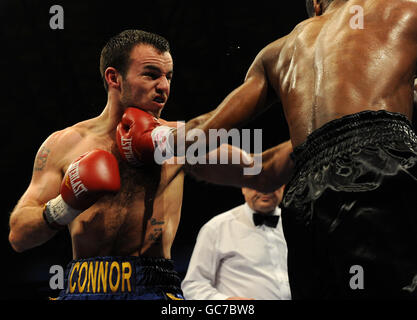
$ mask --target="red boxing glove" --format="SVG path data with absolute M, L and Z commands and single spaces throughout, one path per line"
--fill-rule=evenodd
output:
M 172 149 L 169 144 L 169 136 L 174 128 L 161 124 L 158 119 L 146 112 L 140 109 L 131 107 L 132 108 L 127 108 L 117 128 L 116 135 L 116 139 L 119 150 L 122 156 L 127 162 L 133 166 L 138 166 L 142 164 L 146 164 L 155 163 L 154 153 L 157 148 L 161 153 L 168 152 L 173 155 Z
M 45 218 L 49 225 L 54 226 L 62 226 L 68 224 L 77 216 L 92 205 L 103 195 L 110 192 L 117 192 L 120 188 L 120 175 L 117 161 L 113 154 L 103 150 L 96 149 L 81 156 L 71 163 L 63 179 L 60 190 L 60 195 L 54 199 L 50 200 L 46 205 L 43 213 Z

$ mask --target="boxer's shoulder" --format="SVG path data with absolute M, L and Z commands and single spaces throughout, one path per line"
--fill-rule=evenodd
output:
M 412 27 L 412 31 L 416 31 L 417 25 L 417 0 L 411 0 L 389 1 L 388 2 L 379 0 L 375 4 L 371 9 L 373 14 L 385 22 L 386 28 L 390 27 L 394 24 L 401 22 L 401 25 L 407 29 Z
M 402 16 L 399 20 L 403 21 L 405 20 L 409 23 L 409 27 L 411 31 L 411 33 L 414 39 L 416 38 L 417 32 L 417 0 L 409 0 L 404 6 L 402 10 L 403 10 L 403 12 Z
M 89 127 L 84 123 L 79 123 L 72 126 L 54 132 L 48 136 L 39 149 L 38 153 L 38 157 L 48 157 L 48 164 L 58 168 L 63 171 L 65 171 L 67 166 L 73 159 L 81 154 L 91 150 L 92 148 L 90 145 L 88 137 L 93 134 L 89 132 Z
M 291 32 L 290 34 L 284 36 L 270 43 L 261 50 L 258 56 L 264 58 L 272 57 L 276 58 L 277 54 L 282 48 L 291 36 Z
M 93 132 L 93 123 L 90 119 L 86 121 L 80 122 L 57 131 L 53 132 L 46 140 L 49 144 L 57 144 L 57 146 L 61 146 L 66 147 L 66 146 L 61 144 L 71 143 L 69 144 L 80 142 L 84 138 Z
M 258 53 L 249 70 L 247 75 L 247 79 L 251 75 L 261 72 L 263 74 L 265 74 L 265 70 L 269 70 L 272 69 L 276 62 L 279 59 L 281 51 L 287 40 L 289 36 L 288 35 L 274 41 L 270 43 L 266 46 Z
M 409 11 L 414 14 L 417 7 L 417 0 L 409 0 L 391 1 L 379 0 L 375 0 L 370 6 L 375 10 L 379 10 L 385 12 L 387 15 L 387 13 L 391 13 L 392 10 L 394 10 L 398 13 Z
M 69 127 L 62 130 L 56 131 L 51 134 L 45 141 L 43 144 L 43 147 L 47 147 L 52 152 L 55 154 L 64 152 L 65 153 L 69 151 L 78 145 L 83 139 L 84 135 L 82 131 L 75 127 Z

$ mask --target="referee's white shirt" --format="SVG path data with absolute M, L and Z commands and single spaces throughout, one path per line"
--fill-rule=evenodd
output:
M 182 288 L 185 298 L 191 300 L 221 300 L 234 296 L 266 300 L 286 300 L 291 299 L 287 269 L 287 247 L 283 233 L 281 217 L 276 228 L 264 226 L 255 226 L 252 217 L 253 211 L 246 203 L 231 210 L 216 216 L 204 225 L 199 232 L 186 275 L 182 283 Z M 280 215 L 281 210 L 277 207 L 273 215 Z

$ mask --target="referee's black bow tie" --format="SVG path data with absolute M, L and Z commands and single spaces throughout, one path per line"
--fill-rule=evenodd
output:
M 279 220 L 279 216 L 277 215 L 262 214 L 258 213 L 254 213 L 253 215 L 253 219 L 255 226 L 261 225 L 264 224 L 269 227 L 275 228 L 276 227 Z

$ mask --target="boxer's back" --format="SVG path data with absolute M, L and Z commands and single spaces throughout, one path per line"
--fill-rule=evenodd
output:
M 350 0 L 334 10 L 330 10 L 323 15 L 302 22 L 280 44 L 280 56 L 275 58 L 272 53 L 274 44 L 271 45 L 271 54 L 266 57 L 268 77 L 281 99 L 289 126 L 293 144 L 297 145 L 303 142 L 310 133 L 324 124 L 336 118 L 365 110 L 376 110 L 383 109 L 404 114 L 410 118 L 412 114 L 412 85 L 416 69 L 417 57 L 417 1 L 411 0 L 386 1 L 376 0 Z M 360 20 L 355 20 L 361 12 L 349 10 L 354 6 L 363 10 L 363 29 L 359 28 Z

